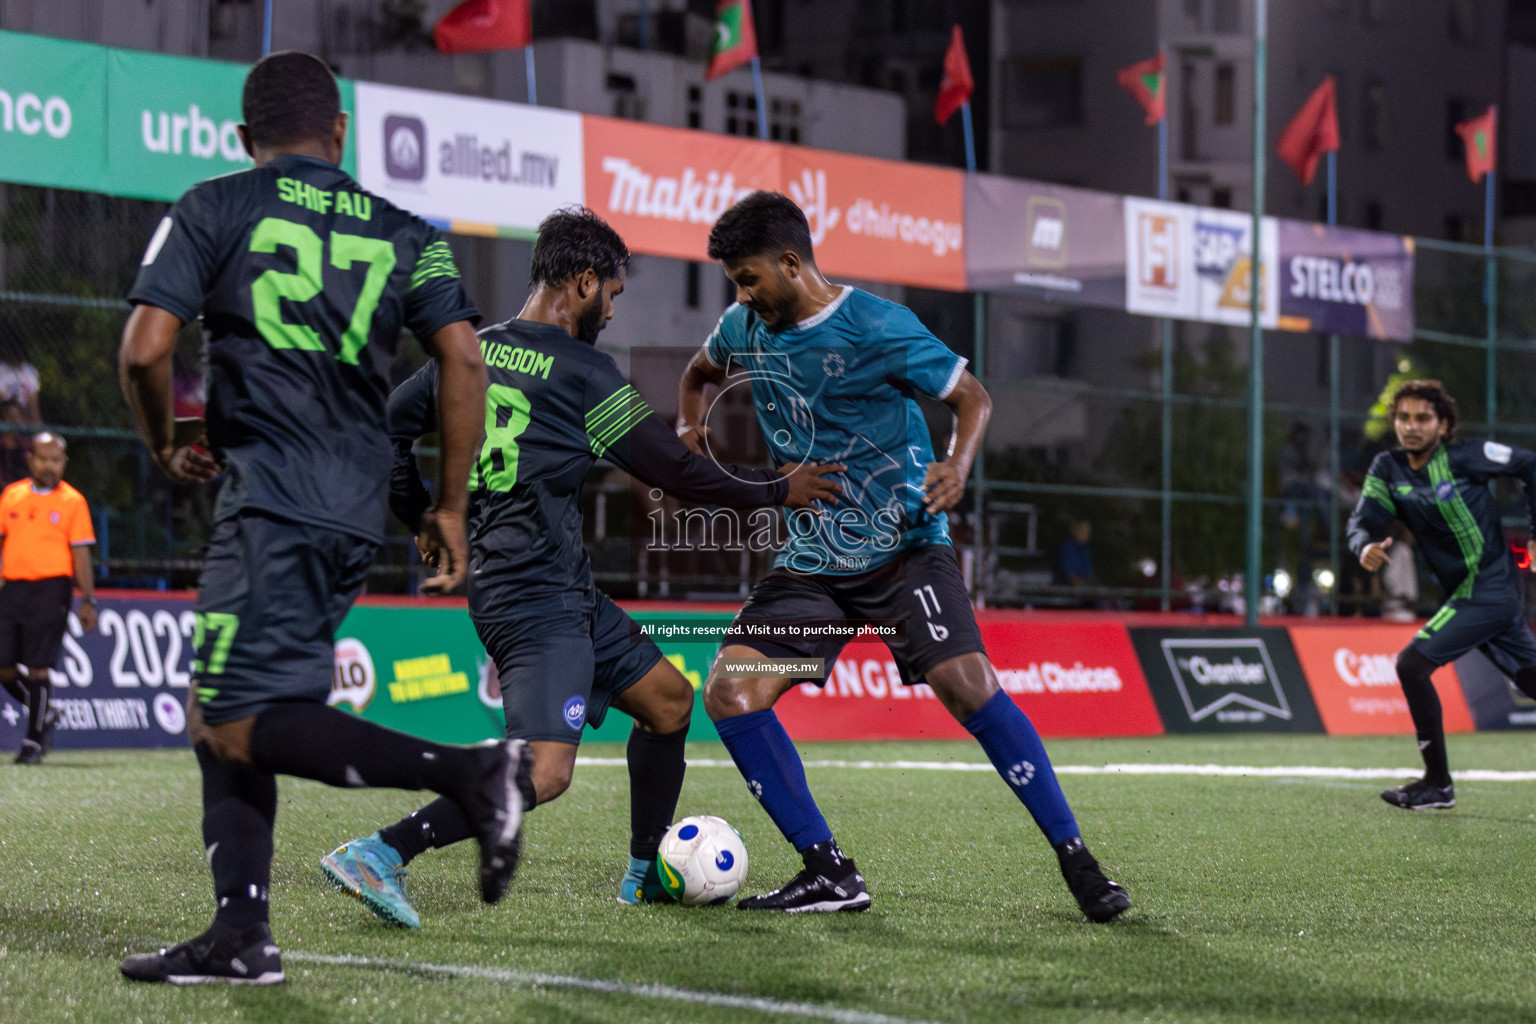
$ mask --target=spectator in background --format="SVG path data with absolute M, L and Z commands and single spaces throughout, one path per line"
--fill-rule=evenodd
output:
M 42 425 L 38 398 L 40 383 L 38 372 L 31 363 L 0 363 L 0 487 L 29 476 L 27 436 Z
M 1058 547 L 1053 568 L 1053 584 L 1060 586 L 1084 587 L 1096 584 L 1090 543 L 1092 531 L 1091 523 L 1087 519 L 1076 518 L 1071 521 L 1068 537 Z

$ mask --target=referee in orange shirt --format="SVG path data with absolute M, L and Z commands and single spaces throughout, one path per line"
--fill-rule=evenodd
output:
M 61 479 L 67 462 L 64 439 L 46 432 L 34 435 L 28 461 L 30 478 L 16 481 L 0 492 L 0 639 L 0 684 L 29 708 L 27 733 L 15 762 L 35 765 L 42 760 L 49 718 L 50 672 L 59 655 L 76 584 L 83 595 L 78 617 L 84 630 L 95 630 L 97 622 L 91 561 L 88 547 L 96 542 L 86 500 L 77 490 Z M 18 677 L 18 665 L 28 669 L 24 687 Z

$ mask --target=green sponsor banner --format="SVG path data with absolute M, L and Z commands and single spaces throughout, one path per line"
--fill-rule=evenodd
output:
M 201 180 L 252 167 L 238 137 L 242 88 L 248 65 L 122 50 L 16 32 L 0 32 L 0 181 L 86 191 L 147 200 L 173 201 Z M 339 79 L 343 109 L 353 111 L 355 90 L 352 80 Z M 350 138 L 341 168 L 356 177 L 356 156 Z
M 241 118 L 241 94 L 248 66 L 237 64 L 119 50 L 106 50 L 108 127 L 105 171 L 110 186 L 97 189 L 119 195 L 152 200 L 174 200 L 201 180 L 252 167 L 236 132 Z M 349 79 L 341 82 L 343 109 L 352 110 L 353 84 Z M 350 174 L 355 174 L 355 154 L 349 146 L 341 166 Z
M 0 181 L 83 190 L 98 191 L 105 180 L 106 48 L 13 32 L 0 32 Z
M 497 678 L 464 608 L 365 605 L 352 609 L 337 634 L 336 669 L 330 702 L 381 725 L 441 742 L 470 743 L 502 736 L 504 723 Z M 717 641 L 683 642 L 657 635 L 664 656 L 676 666 L 696 691 L 689 740 L 713 740 L 719 737 L 702 707 L 702 687 L 717 649 Z M 633 613 L 642 627 L 664 620 L 675 635 L 679 623 L 726 626 L 732 617 L 718 613 Z M 627 716 L 611 709 L 600 729 L 585 728 L 582 741 L 625 742 L 633 724 Z

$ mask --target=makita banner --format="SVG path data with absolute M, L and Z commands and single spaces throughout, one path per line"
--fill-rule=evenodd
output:
M 1196 629 L 1131 628 L 1130 635 L 1167 732 L 1322 732 L 1322 724 L 1285 629 L 1275 628 L 1248 630 L 1214 628 Z
M 997 621 L 983 614 L 979 627 L 1003 689 L 1028 714 L 1039 732 L 1046 737 L 1093 737 L 1161 734 L 1163 728 L 1124 626 L 1115 621 L 1048 622 L 1035 620 Z M 948 714 L 927 685 L 903 686 L 894 658 L 883 644 L 862 642 L 848 645 L 830 670 L 824 687 L 803 684 L 790 690 L 775 707 L 787 731 L 797 740 L 968 739 L 970 735 Z
M 1283 330 L 1329 332 L 1386 340 L 1412 341 L 1414 329 L 1413 289 L 1414 273 L 1413 238 L 1281 219 L 1278 234 L 1280 273 L 1279 327 Z
M 1327 733 L 1337 735 L 1414 734 L 1413 724 L 1396 673 L 1396 656 L 1412 639 L 1419 626 L 1345 619 L 1332 623 L 1289 627 L 1290 637 Z M 1441 702 L 1446 732 L 1471 732 L 1475 726 L 1454 667 L 1446 665 L 1432 677 Z
M 1122 196 L 987 175 L 969 175 L 965 184 L 967 286 L 974 290 L 1025 295 L 1050 302 L 1125 309 L 1126 244 Z

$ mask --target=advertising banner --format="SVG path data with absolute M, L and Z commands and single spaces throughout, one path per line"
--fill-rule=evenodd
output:
M 539 222 L 554 209 L 585 201 L 581 114 L 506 102 L 360 82 L 356 86 L 358 181 L 371 191 L 451 231 L 463 234 L 532 238 Z
M 1290 626 L 1290 637 L 1327 733 L 1335 735 L 1414 734 L 1413 724 L 1396 673 L 1395 659 L 1417 631 L 1418 626 L 1377 622 L 1342 625 Z M 1474 724 L 1455 669 L 1447 665 L 1434 674 L 1433 681 L 1441 701 L 1445 729 L 1447 733 L 1473 731 Z
M 60 713 L 53 742 L 56 749 L 186 746 L 184 708 L 190 684 L 191 640 L 195 625 L 191 600 L 100 598 L 98 630 L 84 634 L 72 612 L 59 665 L 53 672 L 52 707 Z M 0 692 L 0 750 L 17 750 L 26 731 L 26 711 Z
M 1133 313 L 1245 326 L 1250 320 L 1251 259 L 1254 252 L 1251 217 L 1239 212 L 1127 197 L 1124 201 L 1126 260 L 1125 308 Z M 1261 279 L 1260 324 L 1269 329 L 1277 328 L 1279 316 L 1277 277 L 1273 269 L 1278 265 L 1278 227 L 1273 217 L 1262 220 L 1259 244 Z
M 781 146 L 751 140 L 587 115 L 583 120 L 586 204 L 617 230 L 633 251 L 694 261 L 705 261 L 708 233 L 719 215 L 741 198 L 755 190 L 781 190 Z
M 1490 661 L 1481 653 L 1475 650 L 1456 661 L 1455 665 L 1470 712 L 1478 730 L 1503 730 L 1536 728 L 1536 702 L 1515 687 L 1511 681 Z
M 1164 731 L 1124 626 L 1116 622 L 1036 623 L 981 620 L 982 635 L 1002 687 L 1029 716 L 1042 736 L 1059 737 L 1156 735 Z M 805 684 L 791 689 L 775 707 L 787 731 L 797 740 L 967 739 L 970 735 L 948 714 L 928 686 L 903 687 L 894 659 L 884 644 L 860 642 L 845 647 L 823 688 Z
M 1164 726 L 1170 733 L 1322 732 L 1322 724 L 1285 629 L 1263 628 L 1252 630 L 1131 628 L 1130 633 Z
M 964 174 L 949 169 L 787 146 L 781 148 L 782 182 L 775 188 L 791 197 L 807 215 L 818 266 L 830 275 L 956 291 L 966 289 Z
M 967 288 L 975 290 L 1026 295 L 1046 301 L 1112 308 L 1126 308 L 1126 223 L 1121 196 L 987 175 L 969 175 L 965 192 Z
M 91 191 L 103 185 L 107 86 L 104 47 L 19 33 L 0 32 L 0 181 Z
M 1414 333 L 1413 287 L 1414 273 L 1414 246 L 1411 237 L 1348 229 L 1282 219 L 1279 223 L 1279 246 L 1281 263 L 1280 326 L 1285 330 L 1330 332 L 1386 340 L 1411 341 Z

